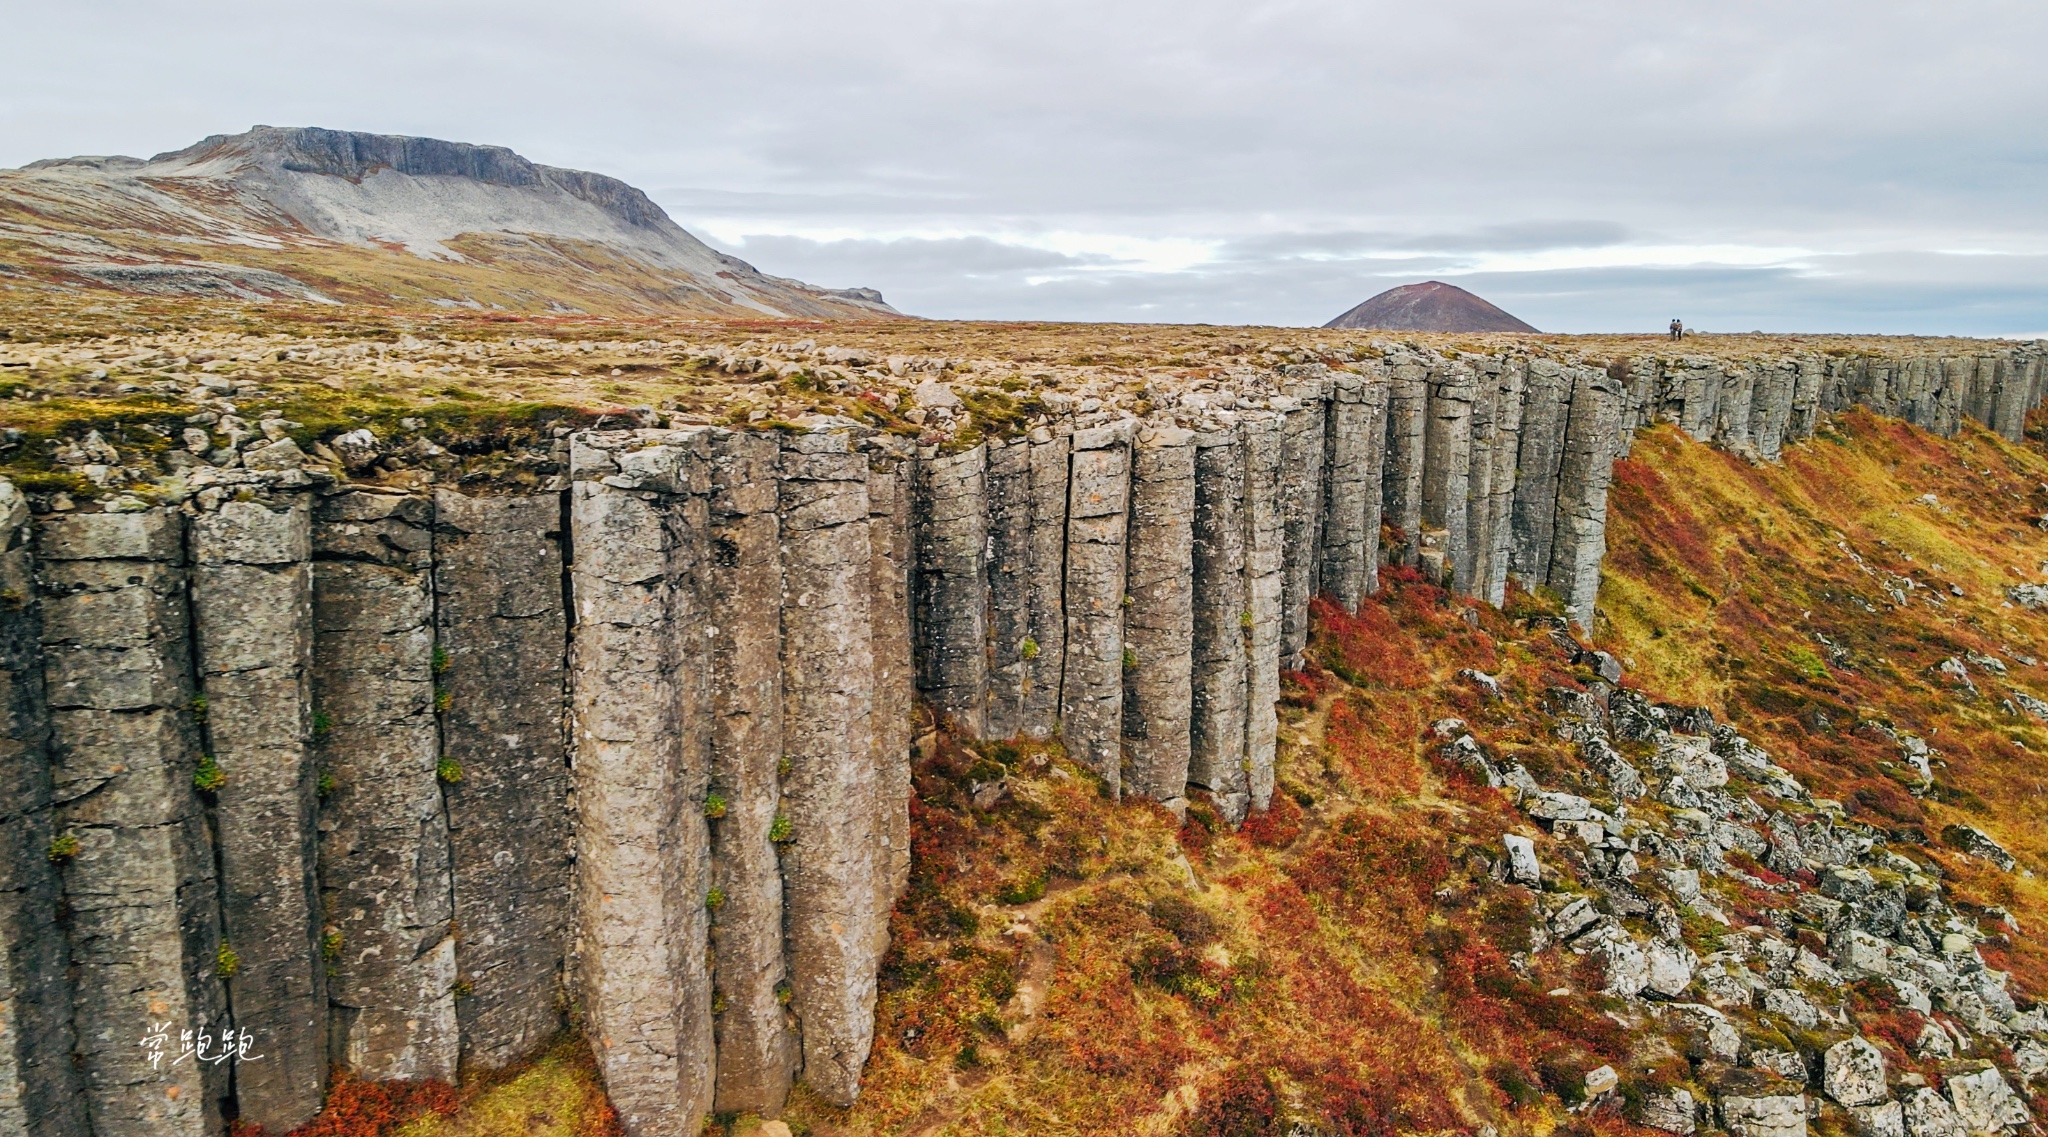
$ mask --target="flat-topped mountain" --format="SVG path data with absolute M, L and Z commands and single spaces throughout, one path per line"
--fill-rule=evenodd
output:
M 1331 320 L 1324 328 L 1341 329 L 1435 332 L 1534 332 L 1538 330 L 1485 300 L 1461 288 L 1441 282 L 1432 281 L 1388 289 Z
M 899 315 L 873 289 L 826 289 L 770 275 L 709 247 L 679 226 L 639 189 L 604 175 L 537 164 L 503 147 L 322 129 L 257 126 L 244 134 L 219 136 L 145 160 L 122 156 L 55 159 L 0 173 L 0 260 L 5 271 L 129 291 L 494 308 L 507 310 L 825 318 L 873 318 Z

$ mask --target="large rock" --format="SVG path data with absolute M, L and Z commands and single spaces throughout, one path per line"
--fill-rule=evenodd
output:
M 1789 1093 L 1751 1096 L 1726 1094 L 1719 1098 L 1719 1111 L 1724 1126 L 1733 1137 L 1804 1137 L 1807 1131 L 1806 1101 L 1804 1094 Z
M 485 497 L 442 491 L 436 495 L 436 629 L 443 667 L 437 681 L 448 700 L 441 722 L 443 755 L 458 765 L 462 777 L 444 788 L 450 831 L 458 980 L 468 994 L 457 1001 L 462 1067 L 495 1071 L 534 1052 L 558 1031 L 572 890 L 565 724 L 567 626 L 563 595 L 562 504 L 559 493 Z
M 1034 641 L 1028 662 L 1024 646 L 1030 638 L 1032 577 L 1031 548 L 1033 501 L 1031 482 L 1031 445 L 1026 439 L 987 443 L 987 563 L 989 692 L 983 728 L 990 738 L 1007 739 L 1023 734 L 1023 703 L 1029 665 L 1039 653 Z M 871 508 L 875 502 L 877 485 L 871 477 Z
M 1280 499 L 1281 421 L 1275 416 L 1250 415 L 1240 423 L 1245 459 L 1245 599 L 1241 618 L 1247 653 L 1247 714 L 1245 750 L 1251 809 L 1264 810 L 1269 806 L 1275 786 L 1278 739 L 1277 703 L 1280 693 L 1284 526 Z
M 74 993 L 77 1068 L 94 1137 L 212 1137 L 222 1128 L 217 1105 L 229 1087 L 223 1064 L 173 1063 L 182 1031 L 218 1033 L 228 1025 L 226 996 L 218 975 L 221 941 L 215 856 L 193 780 L 201 753 L 193 708 L 183 518 L 173 510 L 122 514 L 72 514 L 44 520 L 35 548 L 52 765 L 53 832 L 77 838 L 78 849 L 61 867 Z M 143 1043 L 160 1023 L 168 1043 L 155 1062 Z
M 1697 1131 L 1698 1104 L 1690 1091 L 1684 1088 L 1658 1089 L 1652 1088 L 1643 1092 L 1634 1120 L 1646 1127 L 1680 1135 L 1691 1135 Z
M 1066 641 L 1065 567 L 1069 494 L 1069 440 L 1065 437 L 1033 438 L 1030 445 L 1030 487 L 1032 510 L 1028 542 L 1029 613 L 1026 642 L 1019 647 L 1021 663 L 1021 730 L 1028 737 L 1045 739 L 1060 731 L 1062 678 L 1067 654 Z
M 1244 451 L 1234 430 L 1198 438 L 1195 456 L 1195 501 L 1192 592 L 1193 596 L 1192 741 L 1188 782 L 1211 791 L 1223 815 L 1234 825 L 1246 815 L 1251 798 L 1246 758 L 1247 688 Z
M 1950 1075 L 1946 1081 L 1946 1088 L 1957 1117 L 1971 1132 L 1995 1132 L 2028 1126 L 2033 1122 L 2030 1112 L 1996 1068 L 1988 1066 L 1972 1073 Z
M 1189 775 L 1191 736 L 1191 674 L 1194 639 L 1193 550 L 1196 492 L 1194 435 L 1171 427 L 1141 432 L 1133 451 L 1127 592 L 1132 602 L 1125 614 L 1123 636 L 1132 664 L 1124 673 L 1123 728 L 1126 790 L 1181 811 Z
M 238 1064 L 235 1083 L 242 1118 L 273 1132 L 286 1132 L 309 1122 L 321 1109 L 328 1064 L 328 999 L 320 947 L 322 916 L 316 882 L 316 775 L 309 746 L 312 721 L 313 598 L 309 502 L 296 494 L 281 501 L 235 500 L 197 514 L 191 522 L 193 615 L 208 748 L 224 778 L 214 800 L 225 932 L 239 963 L 229 986 L 236 1027 L 263 1040 L 264 1061 Z
M 1324 479 L 1323 511 L 1318 532 L 1321 553 L 1320 588 L 1348 611 L 1356 611 L 1359 600 L 1377 590 L 1378 547 L 1382 500 L 1380 473 L 1386 449 L 1388 389 L 1384 375 L 1374 372 L 1363 376 L 1341 373 L 1333 378 L 1325 434 L 1326 450 L 1321 463 Z
M 1120 793 L 1125 647 L 1122 636 L 1127 565 L 1126 554 L 1130 477 L 1129 439 L 1122 430 L 1105 426 L 1074 434 L 1066 532 L 1065 585 L 1065 659 L 1061 695 L 1061 730 L 1069 754 L 1104 779 L 1113 793 Z
M 1922 1087 L 1907 1095 L 1902 1103 L 1904 1124 L 1909 1137 L 1967 1137 L 1968 1131 L 1951 1104 L 1933 1089 Z
M 794 439 L 783 448 L 781 495 L 783 598 L 783 747 L 790 768 L 782 783 L 789 832 L 783 855 L 787 939 L 793 986 L 792 1007 L 800 1023 L 803 1080 L 822 1097 L 839 1105 L 853 1102 L 872 1041 L 879 962 L 887 940 L 886 877 L 890 870 L 882 779 L 874 763 L 874 683 L 871 519 L 866 456 L 850 451 L 844 436 L 812 434 Z M 1119 501 L 1116 585 L 1121 591 L 1121 505 Z
M 705 618 L 700 573 L 708 515 L 708 440 L 701 431 L 640 437 L 622 434 L 578 436 L 571 494 L 572 595 L 576 610 L 572 656 L 579 996 L 608 1095 L 633 1137 L 695 1137 L 712 1105 L 714 1050 L 706 900 L 710 885 L 704 801 L 708 782 L 709 708 L 701 701 L 705 643 L 694 632 Z M 844 568 L 865 610 L 867 562 L 865 540 Z M 832 511 L 865 532 L 865 496 L 852 508 Z M 847 762 L 849 747 L 840 744 L 840 766 L 868 771 L 870 761 Z
M 319 853 L 329 997 L 335 1006 L 336 1059 L 367 1079 L 453 1079 L 459 1066 L 459 1038 L 453 990 L 457 980 L 447 817 L 438 775 L 439 732 L 434 713 L 435 690 L 431 544 L 432 502 L 426 498 L 353 490 L 318 500 L 313 519 L 314 755 L 329 790 L 321 800 Z
M 716 1110 L 775 1115 L 787 1096 L 798 1058 L 798 1042 L 778 995 L 788 976 L 783 947 L 784 887 L 772 827 L 783 810 L 778 766 L 782 756 L 781 567 L 776 480 L 779 452 L 773 439 L 738 434 L 714 443 L 708 535 L 717 554 L 706 567 L 705 594 L 713 617 L 709 645 L 711 680 L 711 793 L 725 804 L 710 821 L 712 883 L 726 898 L 713 916 L 711 931 L 716 990 L 725 1007 L 716 1017 Z
M 1281 649 L 1287 667 L 1297 669 L 1303 665 L 1309 630 L 1309 604 L 1317 589 L 1324 498 L 1325 411 L 1321 393 L 1313 389 L 1293 392 L 1306 401 L 1286 412 L 1282 443 L 1281 484 L 1281 508 L 1284 542 Z M 1381 433 L 1383 448 L 1384 424 L 1382 420 Z
M 49 710 L 44 695 L 39 606 L 35 601 L 26 502 L 11 483 L 0 478 L 0 616 L 0 762 L 11 774 L 0 782 L 0 1133 L 39 1137 L 87 1137 L 85 1100 L 74 1061 L 73 1001 L 64 931 L 59 922 L 58 870 L 48 856 L 54 839 Z
M 1872 1106 L 1890 1096 L 1886 1080 L 1886 1064 L 1882 1053 L 1865 1038 L 1856 1036 L 1829 1047 L 1823 1055 L 1823 1087 L 1828 1095 L 1843 1106 Z
M 1698 958 L 1685 944 L 1659 938 L 1650 942 L 1646 952 L 1647 960 L 1647 989 L 1666 998 L 1679 998 L 1691 985 Z
M 920 691 L 937 712 L 949 718 L 964 737 L 981 737 L 988 696 L 988 572 L 986 559 L 989 543 L 986 447 L 976 446 L 957 454 L 934 456 L 918 464 L 915 530 L 917 598 L 916 641 Z

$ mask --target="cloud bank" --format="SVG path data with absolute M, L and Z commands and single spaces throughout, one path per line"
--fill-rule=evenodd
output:
M 259 122 L 411 133 L 507 145 L 536 160 L 619 175 L 645 188 L 689 229 L 771 272 L 830 286 L 878 286 L 902 309 L 933 317 L 1319 324 L 1384 287 L 1432 277 L 1462 284 L 1548 331 L 1655 329 L 1675 315 L 1705 329 L 2030 334 L 2048 327 L 2048 71 L 2037 64 L 2048 6 L 1991 0 L 1912 3 L 1449 0 L 1432 5 L 1326 0 L 962 0 L 750 3 L 330 2 L 315 7 L 206 0 L 170 7 L 131 0 L 84 0 L 11 13 L 15 61 L 0 78 L 0 166 L 68 153 L 153 152 Z

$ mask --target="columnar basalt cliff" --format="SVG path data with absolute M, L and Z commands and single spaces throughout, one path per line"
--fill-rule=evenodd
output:
M 1681 356 L 1614 362 L 1389 348 L 1357 359 L 1233 374 L 1234 392 L 1167 392 L 1142 416 L 1073 407 L 1003 437 L 906 438 L 833 419 L 782 431 L 691 425 L 563 432 L 554 485 L 351 486 L 329 466 L 257 462 L 187 480 L 182 498 L 40 512 L 0 481 L 0 707 L 13 774 L 2 794 L 0 1134 L 66 1137 L 220 1133 L 224 1109 L 278 1134 L 314 1116 L 331 1062 L 369 1078 L 456 1078 L 519 1061 L 573 1019 L 586 1033 L 632 1137 L 693 1137 L 711 1110 L 776 1113 L 797 1080 L 828 1101 L 853 1101 L 872 1040 L 878 968 L 909 869 L 909 761 L 918 702 L 967 738 L 1056 737 L 1107 789 L 1180 809 L 1201 792 L 1234 824 L 1272 800 L 1280 672 L 1304 651 L 1313 596 L 1354 610 L 1395 562 L 1497 605 L 1510 585 L 1554 590 L 1579 624 L 1594 618 L 1611 466 L 1637 428 L 1661 420 L 1764 461 L 1854 403 L 1952 433 L 1966 416 L 2012 438 L 2044 392 L 2042 356 L 2019 348 L 1960 358 L 1795 357 L 1747 362 Z M 181 1031 L 252 1037 L 262 1062 L 172 1063 Z M 172 1039 L 162 1061 L 144 1043 L 156 1030 Z

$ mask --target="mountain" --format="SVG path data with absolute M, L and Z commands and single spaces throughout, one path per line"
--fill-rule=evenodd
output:
M 1515 332 L 1534 333 L 1538 330 L 1472 293 L 1452 285 L 1433 281 L 1388 289 L 1331 320 L 1324 328 L 1339 329 L 1438 332 Z
M 0 173 L 0 272 L 148 293 L 502 309 L 507 311 L 854 319 L 899 317 L 873 289 L 826 289 L 771 275 L 709 247 L 680 227 L 640 190 L 606 175 L 540 165 L 502 147 L 322 129 L 258 127 L 148 159 L 91 156 L 41 161 Z

